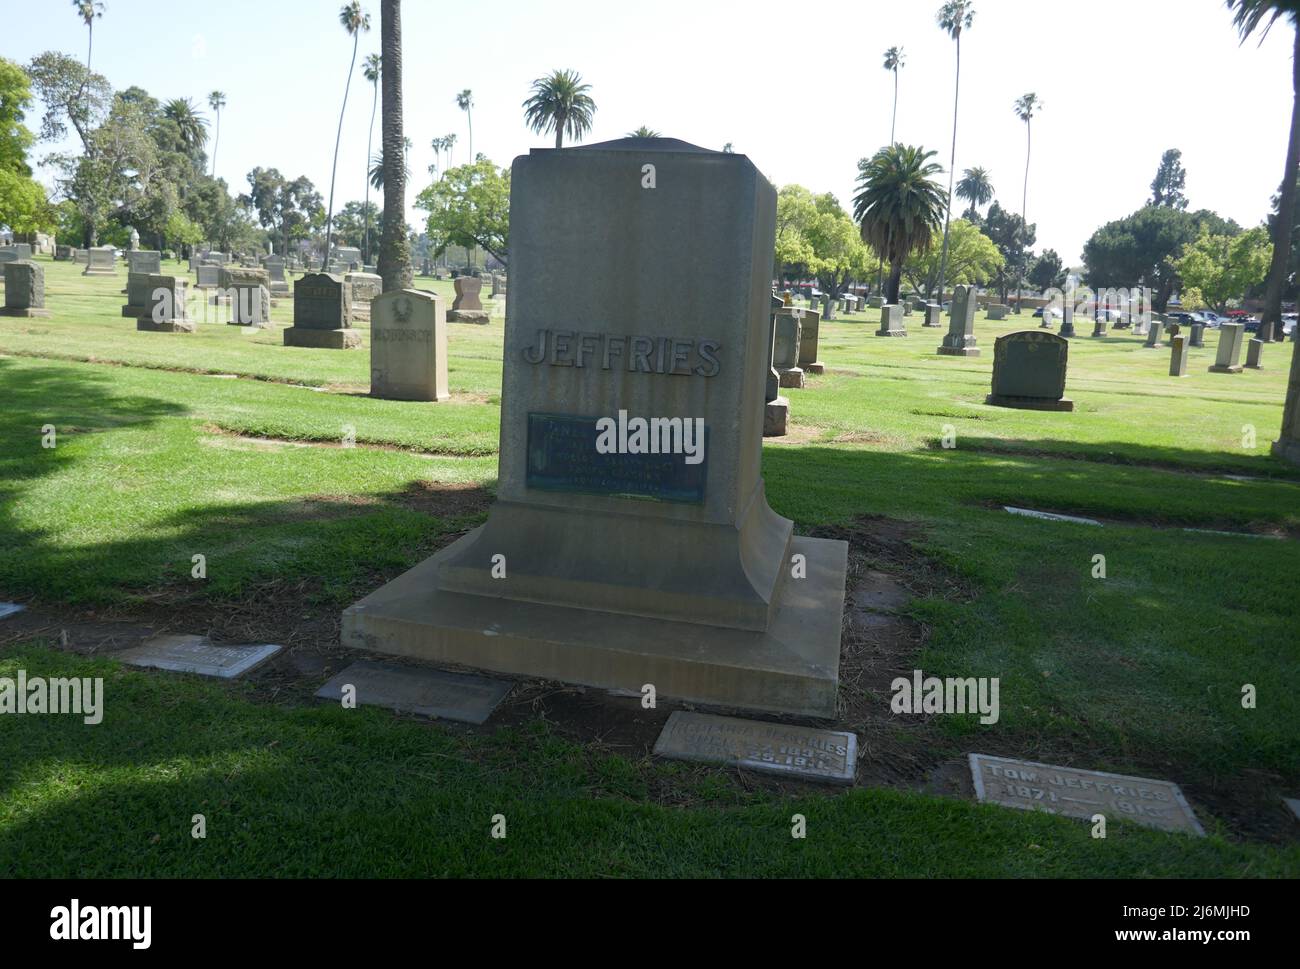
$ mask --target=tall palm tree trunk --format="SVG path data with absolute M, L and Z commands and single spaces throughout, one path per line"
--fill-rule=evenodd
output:
M 890 144 L 895 143 L 895 136 L 899 85 L 899 79 L 897 67 L 893 70 L 895 87 L 891 125 L 891 133 Z
M 476 156 L 473 151 L 473 138 L 472 115 L 472 106 L 466 108 L 469 140 L 468 148 L 469 150 L 470 163 L 473 164 Z
M 1026 239 L 1028 232 L 1027 205 L 1027 189 L 1030 166 L 1030 162 L 1032 147 L 1032 139 L 1031 122 L 1026 119 L 1027 141 L 1026 161 L 1022 202 L 1022 221 Z M 1022 260 L 1017 271 L 1016 310 L 1017 315 L 1022 312 L 1022 302 L 1021 295 L 1023 291 L 1025 262 Z
M 957 139 L 958 113 L 960 82 L 960 33 L 956 39 L 956 80 L 955 84 L 953 134 L 950 167 L 950 179 L 945 216 L 944 233 L 938 282 L 938 302 L 943 302 L 945 280 L 950 238 L 951 206 L 955 174 L 955 154 Z
M 350 85 L 354 70 L 359 41 L 359 32 L 354 34 L 354 46 L 345 89 L 345 95 L 340 113 L 332 170 L 329 203 L 327 214 L 327 235 L 323 260 L 323 271 L 328 271 L 332 241 L 332 216 L 335 193 L 335 185 L 338 155 L 341 144 L 341 135 L 346 108 L 350 90 Z
M 1288 276 L 1297 189 L 1297 169 L 1300 165 L 1300 24 L 1297 24 L 1293 58 L 1293 110 L 1285 172 L 1280 192 L 1279 213 L 1274 235 L 1274 251 L 1267 288 L 1263 320 L 1259 330 L 1259 338 L 1266 341 L 1283 338 L 1281 317 L 1282 295 Z
M 556 148 L 559 149 L 563 147 L 563 138 L 564 124 L 566 120 L 563 116 L 557 116 L 556 121 Z
M 384 183 L 384 220 L 378 267 L 385 293 L 413 287 L 413 278 L 410 248 L 406 233 L 406 174 L 402 92 L 402 75 L 401 0 L 381 0 L 382 116 L 382 132 Z
M 212 166 L 212 177 L 215 181 L 215 172 L 217 161 L 217 155 L 219 148 L 220 126 L 220 110 L 216 109 L 216 126 L 214 144 Z
M 372 115 L 368 135 L 365 195 L 365 202 L 363 213 L 365 229 L 364 248 L 365 262 L 369 261 L 371 253 L 370 248 L 370 211 L 369 207 L 370 189 L 369 167 L 371 162 L 373 139 L 373 126 L 378 106 L 379 86 L 376 84 L 372 101 Z

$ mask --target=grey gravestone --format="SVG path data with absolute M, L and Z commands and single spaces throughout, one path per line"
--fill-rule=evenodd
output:
M 276 645 L 217 646 L 201 636 L 162 636 L 116 654 L 116 658 L 131 665 L 229 679 L 239 676 L 262 664 L 277 654 L 282 648 Z
M 120 312 L 123 317 L 137 320 L 147 314 L 150 304 L 150 279 L 159 273 L 143 273 L 132 271 L 128 272 L 126 293 L 127 301 Z
M 222 265 L 215 263 L 200 263 L 196 271 L 196 287 L 200 289 L 214 289 L 219 288 L 221 280 Z
M 82 276 L 109 276 L 116 275 L 116 253 L 112 247 L 98 247 L 87 250 L 87 261 L 86 268 L 83 272 Z
M 136 250 L 126 253 L 127 271 L 132 273 L 161 274 L 161 253 L 157 251 Z
M 268 289 L 273 298 L 290 295 L 290 290 L 285 276 L 286 264 L 283 258 L 276 256 L 271 256 L 264 260 L 264 267 L 268 273 L 269 281 Z
M 0 315 L 12 317 L 37 318 L 48 318 L 51 312 L 45 307 L 45 284 L 43 267 L 32 261 L 16 261 L 3 264 L 3 276 L 5 287 L 4 307 L 0 309 Z
M 344 612 L 342 642 L 350 647 L 617 690 L 655 684 L 659 697 L 808 716 L 833 716 L 836 706 L 847 546 L 798 536 L 767 504 L 761 473 L 765 373 L 777 192 L 744 155 L 708 151 L 671 139 L 629 139 L 573 149 L 536 149 L 514 162 L 511 178 L 511 288 L 505 326 L 497 500 L 482 526 Z M 611 445 L 600 423 L 621 418 L 701 421 L 703 452 L 671 446 L 655 452 Z M 786 581 L 792 554 L 806 557 L 807 579 Z M 656 172 L 657 189 L 641 187 Z
M 1171 342 L 1171 361 L 1169 375 L 1173 377 L 1182 377 L 1187 376 L 1188 368 L 1188 357 L 1189 345 L 1187 337 L 1179 335 L 1174 337 Z
M 1245 329 L 1243 324 L 1223 324 L 1219 330 L 1219 339 L 1216 363 L 1209 368 L 1209 372 L 1218 373 L 1241 373 L 1243 369 L 1240 363 L 1241 352 Z
M 971 753 L 969 761 L 977 797 L 980 801 L 1025 810 L 1036 810 L 1089 821 L 1097 814 L 1105 816 L 1108 822 L 1121 819 L 1168 832 L 1182 832 L 1204 836 L 1204 831 L 1178 786 L 1170 782 L 1095 771 L 1088 771 Z
M 367 321 L 371 320 L 371 302 L 383 293 L 383 282 L 380 276 L 364 272 L 350 272 L 345 277 L 345 281 L 350 285 L 353 303 L 352 307 L 354 320 Z
M 269 274 L 261 268 L 242 266 L 228 266 L 220 271 L 220 295 L 230 304 L 230 318 L 227 325 L 263 328 L 271 324 L 270 311 Z
M 858 740 L 855 734 L 786 724 L 754 721 L 675 710 L 670 716 L 654 747 L 654 754 L 666 758 L 695 762 L 723 764 L 749 770 L 803 780 L 848 785 L 854 782 Z
M 1264 341 L 1260 339 L 1253 339 L 1248 342 L 1247 349 L 1247 357 L 1245 368 L 1258 370 L 1262 369 L 1262 350 L 1264 345 Z
M 955 288 L 951 308 L 949 330 L 937 352 L 942 355 L 978 357 L 980 353 L 974 333 L 975 316 L 977 303 L 975 293 L 971 287 L 960 285 Z
M 802 389 L 805 384 L 805 375 L 799 364 L 803 311 L 784 310 L 776 315 L 776 325 L 772 365 L 779 377 L 780 388 Z
M 403 290 L 380 295 L 371 305 L 371 396 L 396 400 L 441 401 L 449 399 L 445 308 L 441 298 L 425 291 Z
M 145 313 L 137 319 L 137 331 L 188 333 L 196 331 L 196 323 L 187 315 L 187 280 L 180 277 L 161 275 L 149 275 L 148 280 L 148 301 Z
M 1064 398 L 1069 347 L 1068 340 L 1050 332 L 1031 330 L 1006 334 L 996 340 L 991 394 L 985 399 L 989 405 L 1025 409 L 1060 411 L 1073 411 L 1073 401 Z
M 819 331 L 821 319 L 820 315 L 814 311 L 809 311 L 804 313 L 801 320 L 798 365 L 805 373 L 820 374 L 824 373 L 824 366 L 819 360 Z
M 777 315 L 788 310 L 798 313 L 803 310 L 794 310 L 788 292 L 784 298 L 772 294 L 770 321 L 767 331 L 768 339 L 766 358 L 764 426 L 764 437 L 782 437 L 787 433 L 789 410 L 789 399 L 779 395 L 780 385 L 780 376 L 773 365 L 774 360 L 776 320 Z
M 988 309 L 988 319 L 991 321 L 1001 321 L 1006 319 L 1009 309 L 1006 305 L 1000 304 L 991 304 Z
M 1163 323 L 1159 321 L 1153 321 L 1150 328 L 1144 348 L 1163 348 L 1163 343 L 1161 342 L 1163 327 Z
M 71 261 L 73 256 L 73 247 L 66 245 L 57 245 L 55 252 L 55 261 Z
M 1105 338 L 1107 335 L 1107 328 L 1106 321 L 1104 316 L 1097 316 L 1094 322 L 1094 330 L 1092 334 L 1092 338 Z
M 448 317 L 449 321 L 480 324 L 487 324 L 489 317 L 483 307 L 480 297 L 482 281 L 476 277 L 459 276 L 453 281 L 456 295 Z
M 291 346 L 336 349 L 350 349 L 361 346 L 361 336 L 352 326 L 352 298 L 349 286 L 342 277 L 330 274 L 311 273 L 297 279 L 294 288 L 294 324 L 284 331 L 284 346 Z
M 942 319 L 943 313 L 942 306 L 936 303 L 926 304 L 924 312 L 925 316 L 923 327 L 928 328 L 940 328 L 942 325 Z
M 1073 300 L 1067 296 L 1063 308 L 1063 313 L 1061 327 L 1059 332 L 1061 337 L 1068 338 L 1076 337 L 1074 322 L 1074 316 L 1075 308 Z
M 74 264 L 87 265 L 89 261 L 89 250 L 85 249 L 73 249 L 73 258 Z
M 325 684 L 316 694 L 318 698 L 340 702 L 344 695 L 344 688 L 350 684 L 355 690 L 355 699 L 359 704 L 378 706 L 402 713 L 479 725 L 485 723 L 512 688 L 512 683 L 477 676 L 360 660 L 353 664 Z
M 17 248 L 11 247 L 0 247 L 0 264 L 5 264 L 20 261 L 20 255 Z
M 881 307 L 881 319 L 880 326 L 875 335 L 879 337 L 906 337 L 907 333 L 904 321 L 904 308 L 896 304 L 891 304 Z
M 1203 339 L 1205 324 L 1193 323 L 1191 326 L 1191 335 L 1190 346 L 1196 348 L 1203 348 L 1204 344 Z
M 868 307 L 872 309 L 880 309 L 884 307 L 885 303 L 883 297 L 877 296 L 875 297 L 871 297 L 868 301 Z

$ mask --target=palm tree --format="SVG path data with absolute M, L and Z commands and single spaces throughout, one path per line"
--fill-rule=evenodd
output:
M 354 42 L 351 60 L 345 88 L 345 93 L 341 110 L 333 162 L 329 202 L 327 213 L 327 232 L 324 256 L 324 265 L 328 269 L 332 242 L 332 217 L 338 156 L 341 143 L 341 134 L 351 82 L 355 66 L 360 34 L 370 29 L 370 16 L 362 10 L 359 0 L 353 0 L 340 9 L 338 20 Z
M 1258 336 L 1262 340 L 1281 339 L 1282 294 L 1287 282 L 1297 189 L 1297 169 L 1300 165 L 1300 21 L 1300 4 L 1293 0 L 1228 0 L 1227 7 L 1234 12 L 1233 22 L 1243 43 L 1259 30 L 1261 44 L 1278 20 L 1286 18 L 1295 33 L 1293 63 L 1293 106 L 1285 170 L 1280 190 L 1278 216 L 1273 227 L 1274 250 L 1266 291 L 1264 313 Z M 1291 397 L 1300 391 L 1297 385 L 1297 371 L 1293 363 L 1286 413 L 1288 422 L 1296 411 Z
M 873 158 L 860 160 L 858 184 L 861 190 L 854 200 L 854 218 L 860 225 L 861 238 L 891 264 L 891 272 L 885 294 L 887 303 L 898 303 L 903 267 L 908 256 L 930 252 L 935 234 L 946 215 L 946 204 L 941 186 L 932 179 L 944 169 L 930 160 L 936 153 L 917 147 L 894 144 L 880 150 Z
M 899 70 L 905 65 L 905 58 L 902 47 L 892 46 L 884 53 L 884 69 L 893 73 L 894 79 L 894 90 L 893 113 L 891 123 L 891 130 L 890 143 L 893 144 L 895 140 L 895 130 L 898 101 Z
M 572 140 L 579 140 L 590 131 L 597 106 L 589 94 L 590 85 L 583 83 L 580 74 L 570 70 L 555 70 L 550 75 L 533 81 L 531 96 L 523 103 L 526 122 L 535 133 L 555 132 L 557 149 L 563 147 L 563 139 L 566 132 Z
M 643 125 L 633 131 L 628 133 L 625 137 L 632 138 L 659 138 L 663 135 L 658 131 Z
M 86 77 L 85 82 L 87 101 L 86 111 L 89 117 L 91 60 L 93 48 L 93 24 L 95 19 L 102 19 L 105 9 L 105 4 L 99 0 L 71 0 L 74 8 L 88 29 L 88 49 L 86 65 Z
M 988 203 L 994 197 L 994 193 L 989 174 L 985 168 L 976 166 L 965 170 L 962 179 L 956 184 L 955 195 L 969 203 L 969 207 L 965 215 L 969 219 L 978 216 L 978 207 Z
M 450 133 L 442 139 L 444 148 L 448 153 L 449 156 L 448 167 L 454 167 L 454 146 L 457 140 L 456 133 Z
M 188 98 L 177 98 L 167 102 L 163 109 L 164 116 L 174 122 L 177 127 L 182 145 L 191 156 L 205 145 L 207 140 L 207 120 L 199 115 L 192 100 Z
M 1032 142 L 1032 133 L 1031 122 L 1036 112 L 1042 109 L 1042 102 L 1035 93 L 1030 92 L 1017 99 L 1013 107 L 1018 118 L 1025 123 L 1027 138 L 1026 163 L 1022 201 L 1022 224 L 1028 229 L 1027 210 L 1027 191 Z M 1017 301 L 1016 310 L 1018 315 L 1021 311 L 1021 301 L 1020 296 L 1023 283 L 1023 273 L 1025 260 L 1020 260 L 1020 269 L 1017 282 Z
M 407 172 L 406 153 L 411 143 L 404 135 L 402 92 L 402 73 L 401 0 L 381 0 L 381 51 L 383 68 L 382 83 L 382 139 L 384 163 L 384 219 L 378 266 L 379 275 L 383 278 L 383 291 L 387 293 L 409 288 L 414 284 L 405 208 Z
M 217 158 L 217 152 L 219 148 L 220 122 L 220 113 L 227 103 L 225 92 L 215 90 L 208 95 L 209 106 L 216 113 L 216 121 L 212 167 L 212 176 L 215 180 L 215 173 Z
M 382 152 L 371 156 L 370 161 L 368 184 L 378 190 L 382 191 L 384 187 L 385 175 Z M 407 155 L 407 162 L 404 167 L 408 179 L 411 173 L 409 165 L 409 150 L 412 146 L 410 138 L 404 138 L 404 145 Z
M 363 66 L 363 76 L 373 86 L 372 115 L 368 132 L 367 157 L 373 161 L 373 126 L 378 107 L 379 85 L 382 69 L 382 58 L 377 54 L 368 54 Z M 373 169 L 367 181 L 365 195 L 364 259 L 366 263 L 370 263 L 370 222 L 369 191 L 372 184 L 378 189 L 382 189 L 382 176 L 379 183 L 375 184 Z
M 475 157 L 473 152 L 472 129 L 472 115 L 473 97 L 471 89 L 465 89 L 456 96 L 457 106 L 467 114 L 467 121 L 469 138 L 468 143 L 470 159 L 472 165 Z
M 956 76 L 955 85 L 952 148 L 949 172 L 950 178 L 945 215 L 943 243 L 938 280 L 939 302 L 943 301 L 944 287 L 950 235 L 951 207 L 954 186 L 959 96 L 960 89 L 961 38 L 963 31 L 971 29 L 974 17 L 973 0 L 948 0 L 940 9 L 937 16 L 938 25 L 956 42 Z

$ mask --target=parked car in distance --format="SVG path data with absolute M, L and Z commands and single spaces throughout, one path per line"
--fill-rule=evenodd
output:
M 1035 310 L 1032 318 L 1040 319 L 1044 317 L 1047 307 L 1042 307 Z M 1063 319 L 1063 311 L 1056 308 L 1051 308 L 1050 313 L 1054 319 Z

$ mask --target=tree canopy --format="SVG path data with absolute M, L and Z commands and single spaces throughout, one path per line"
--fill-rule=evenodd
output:
M 426 230 L 436 256 L 445 252 L 448 246 L 481 247 L 504 264 L 508 264 L 509 248 L 509 220 L 510 172 L 481 157 L 475 163 L 452 168 L 417 196 L 415 206 L 429 213 Z

